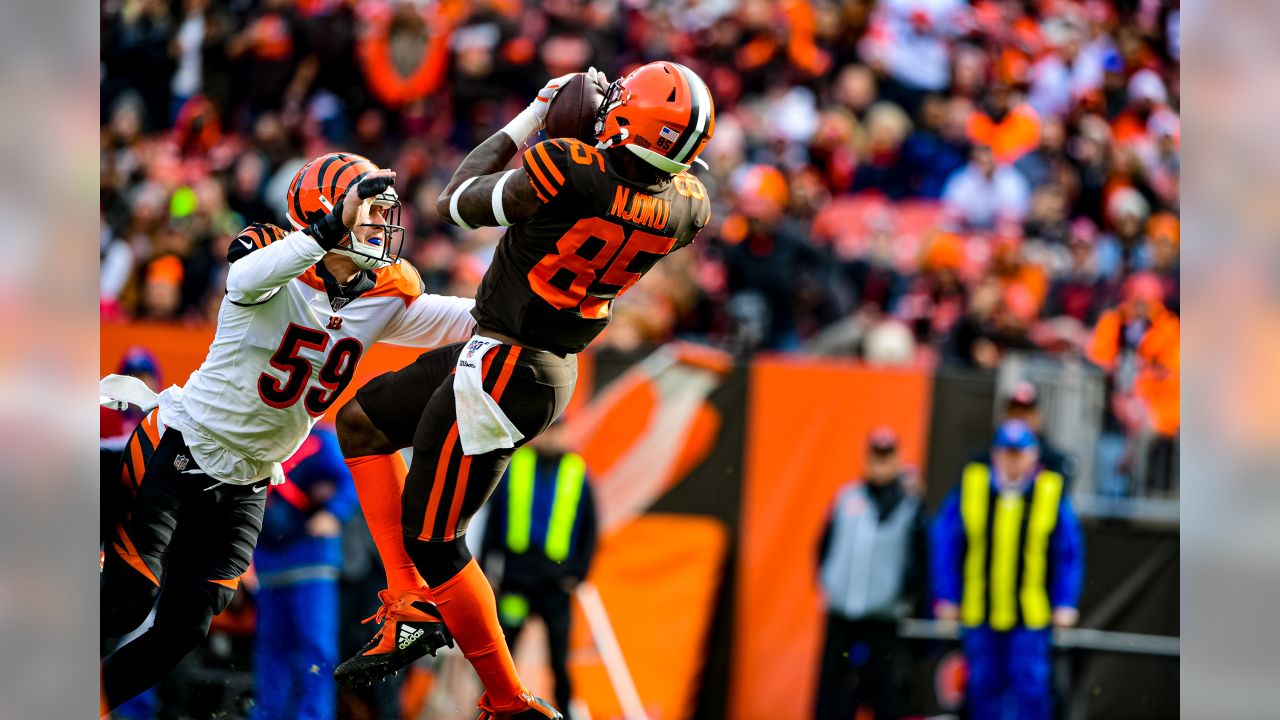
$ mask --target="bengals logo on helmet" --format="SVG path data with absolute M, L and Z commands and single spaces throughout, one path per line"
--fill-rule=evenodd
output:
M 374 163 L 359 154 L 335 152 L 320 156 L 307 163 L 296 173 L 289 186 L 286 199 L 288 221 L 297 229 L 305 228 L 329 212 L 348 191 L 369 173 L 379 169 Z M 361 268 L 368 269 L 397 262 L 404 229 L 399 223 L 399 200 L 393 188 L 388 188 L 385 192 L 372 199 L 371 205 L 381 209 L 384 222 L 363 222 L 360 226 L 376 228 L 381 232 L 365 233 L 350 233 L 347 244 L 336 250 L 352 257 Z
M 612 83 L 597 114 L 596 133 L 600 148 L 624 146 L 650 164 L 673 174 L 686 171 L 704 149 L 714 132 L 714 104 L 705 82 L 689 68 L 675 62 L 659 61 L 644 65 L 625 77 Z

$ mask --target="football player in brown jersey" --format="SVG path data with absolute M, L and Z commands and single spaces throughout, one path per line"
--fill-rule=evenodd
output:
M 609 324 L 613 302 L 664 256 L 690 243 L 710 219 L 710 203 L 702 183 L 687 171 L 713 135 L 715 109 L 706 84 L 689 68 L 666 61 L 648 64 L 610 85 L 592 69 L 587 80 L 608 88 L 596 117 L 597 143 L 554 137 L 524 150 L 519 168 L 505 169 L 528 138 L 543 127 L 551 99 L 569 76 L 550 81 L 528 108 L 466 156 L 439 199 L 440 214 L 460 227 L 508 226 L 478 292 L 475 306 L 476 336 L 469 342 L 426 353 L 405 369 L 374 378 L 339 413 L 338 428 L 345 455 L 356 463 L 412 446 L 415 453 L 406 474 L 393 468 L 394 459 L 368 461 L 361 472 L 384 474 L 387 498 L 360 497 L 368 516 L 384 518 L 399 512 L 405 552 L 383 560 L 391 567 L 413 563 L 428 586 L 400 599 L 386 597 L 379 638 L 404 636 L 399 643 L 373 642 L 334 674 L 342 681 L 367 681 L 396 671 L 421 654 L 411 633 L 398 631 L 413 597 L 429 596 L 484 685 L 481 718 L 555 718 L 561 715 L 521 685 L 498 623 L 492 589 L 463 542 L 468 521 L 490 495 L 518 446 L 542 432 L 566 408 L 577 378 L 576 356 Z M 487 395 L 476 404 L 466 385 Z

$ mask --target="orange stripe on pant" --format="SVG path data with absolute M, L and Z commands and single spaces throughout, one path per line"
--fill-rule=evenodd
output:
M 462 505 L 464 501 L 468 482 L 471 462 L 471 456 L 463 455 L 460 464 L 457 483 L 455 489 L 448 519 L 446 524 L 444 541 L 452 540 L 456 535 Z M 517 346 L 510 346 L 510 351 L 490 394 L 495 402 L 499 401 L 513 373 L 521 348 Z M 493 350 L 490 356 L 499 351 Z
M 424 516 L 422 529 L 419 539 L 424 540 L 430 540 L 434 524 L 433 520 L 438 510 L 447 475 L 447 470 L 458 435 L 458 427 L 456 420 L 451 426 L 437 461 L 436 471 L 428 504 Z
M 160 582 L 137 552 L 123 525 L 117 525 L 117 534 L 122 543 L 114 543 L 114 549 L 121 558 L 131 567 L 135 569 L 154 584 L 159 587 Z

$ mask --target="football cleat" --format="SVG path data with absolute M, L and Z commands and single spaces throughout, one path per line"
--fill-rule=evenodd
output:
M 490 702 L 487 693 L 481 696 L 478 705 L 481 711 L 477 720 L 564 720 L 564 716 L 546 701 L 538 698 L 527 690 L 523 690 L 518 697 L 521 705 L 513 709 L 508 709 L 500 711 L 494 709 Z
M 367 685 L 392 675 L 426 654 L 435 655 L 437 650 L 446 646 L 453 647 L 454 641 L 436 607 L 430 600 L 429 590 L 408 591 L 396 599 L 389 590 L 380 591 L 379 596 L 384 605 L 374 615 L 365 619 L 364 623 L 376 621 L 381 625 L 378 632 L 357 654 L 337 667 L 334 672 L 334 680 L 341 684 L 354 686 Z

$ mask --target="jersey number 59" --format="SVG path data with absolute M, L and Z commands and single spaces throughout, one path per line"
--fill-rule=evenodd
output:
M 330 336 L 322 331 L 291 323 L 270 361 L 272 367 L 285 373 L 283 381 L 263 371 L 257 383 L 260 397 L 269 406 L 280 409 L 288 408 L 302 398 L 313 372 L 313 364 L 297 354 L 303 348 L 324 352 L 329 344 Z M 357 339 L 347 337 L 334 343 L 319 370 L 318 380 L 322 387 L 314 387 L 305 393 L 304 408 L 313 417 L 322 416 L 353 379 L 356 367 L 363 351 L 363 346 Z

